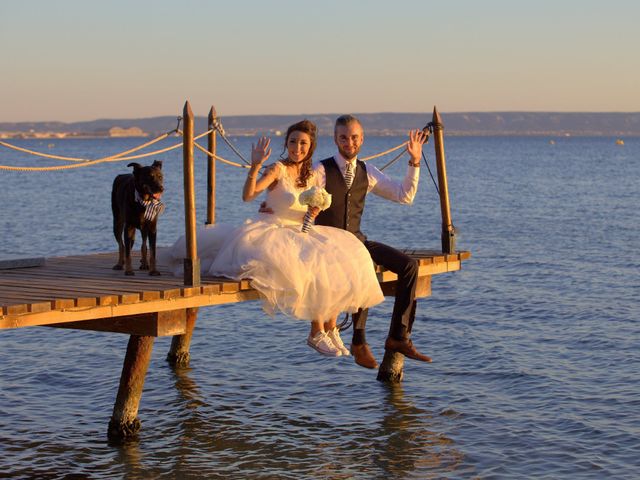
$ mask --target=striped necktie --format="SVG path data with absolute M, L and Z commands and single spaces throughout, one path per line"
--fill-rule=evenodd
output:
M 347 188 L 348 189 L 350 189 L 352 185 L 354 178 L 354 167 L 353 163 L 349 162 L 346 162 L 346 169 L 345 173 L 344 178 Z

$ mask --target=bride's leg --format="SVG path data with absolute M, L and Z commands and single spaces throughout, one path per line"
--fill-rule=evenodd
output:
M 324 322 L 324 332 L 328 332 L 336 328 L 337 322 L 337 314 L 330 319 L 328 321 Z
M 325 325 L 322 321 L 318 320 L 313 320 L 311 323 L 310 337 L 314 337 L 318 332 L 325 332 Z
M 311 330 L 307 340 L 307 344 L 323 355 L 334 357 L 342 355 L 342 352 L 335 346 L 325 330 L 325 322 L 318 320 L 313 320 L 311 323 Z
M 324 323 L 324 328 L 332 342 L 334 346 L 341 354 L 346 356 L 351 355 L 349 351 L 345 346 L 340 336 L 339 330 L 337 327 L 337 314 Z

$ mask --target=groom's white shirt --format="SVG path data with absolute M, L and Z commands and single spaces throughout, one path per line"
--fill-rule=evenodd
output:
M 389 200 L 399 203 L 406 204 L 412 204 L 417 191 L 419 178 L 419 168 L 409 166 L 402 183 L 392 179 L 371 164 L 367 164 L 366 168 L 368 179 L 368 191 Z M 326 186 L 326 174 L 324 166 L 321 162 L 314 166 L 316 185 L 323 188 Z M 339 152 L 333 157 L 343 176 L 345 175 L 347 161 Z M 356 159 L 352 160 L 355 164 Z

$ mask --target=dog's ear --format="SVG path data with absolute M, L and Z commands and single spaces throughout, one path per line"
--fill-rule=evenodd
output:
M 134 162 L 127 164 L 127 167 L 133 167 L 134 169 L 134 173 L 135 171 L 142 167 L 141 166 L 139 163 Z
M 162 167 L 162 161 L 156 160 L 155 160 L 152 165 L 152 167 L 157 167 L 159 169 L 163 168 Z

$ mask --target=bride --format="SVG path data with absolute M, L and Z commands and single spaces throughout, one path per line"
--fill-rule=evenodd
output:
M 306 119 L 289 126 L 285 139 L 286 159 L 271 164 L 258 179 L 258 173 L 271 154 L 270 139 L 263 137 L 252 148 L 251 164 L 243 189 L 243 201 L 251 201 L 266 190 L 266 205 L 273 213 L 264 213 L 238 227 L 221 224 L 199 230 L 197 237 L 198 251 L 203 275 L 223 276 L 237 280 L 250 279 L 251 286 L 261 294 L 264 310 L 272 316 L 277 310 L 290 316 L 311 321 L 311 330 L 307 340 L 307 344 L 323 355 L 330 356 L 350 355 L 342 341 L 336 323 L 338 314 L 345 311 L 351 313 L 381 303 L 383 297 L 370 255 L 361 242 L 351 233 L 341 229 L 324 226 L 312 226 L 306 234 L 300 230 L 307 210 L 313 218 L 319 213 L 319 208 L 303 206 L 299 200 L 300 194 L 316 184 L 311 160 L 317 143 L 316 125 Z M 174 244 L 170 251 L 170 263 L 175 273 L 181 274 L 185 245 L 184 236 Z

